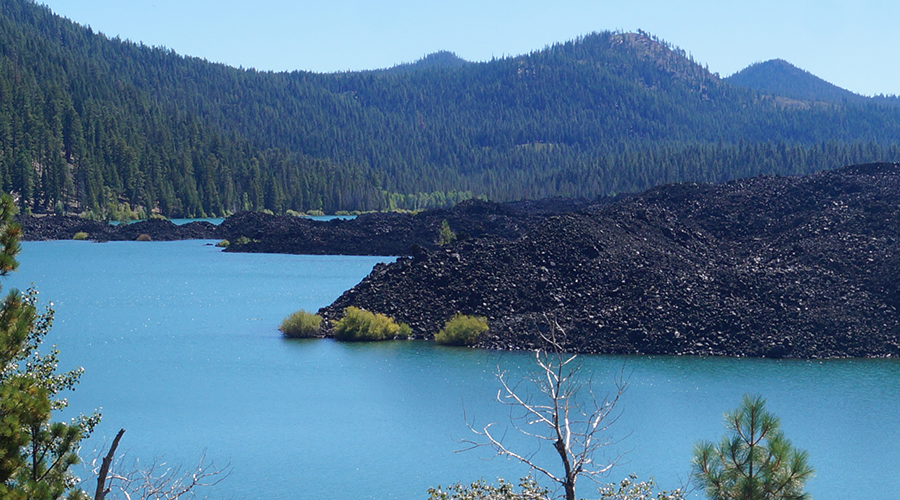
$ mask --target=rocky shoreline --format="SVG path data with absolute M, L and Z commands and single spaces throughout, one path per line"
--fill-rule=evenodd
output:
M 28 216 L 20 214 L 16 216 L 16 221 L 23 228 L 23 241 L 72 240 L 77 233 L 84 233 L 87 239 L 100 242 L 111 241 L 135 241 L 142 235 L 148 235 L 151 241 L 170 241 L 192 239 L 217 239 L 218 227 L 210 222 L 200 221 L 179 225 L 167 220 L 159 219 L 144 220 L 126 224 L 114 225 L 104 222 L 85 219 L 75 216 Z
M 761 177 L 720 184 L 675 184 L 616 200 L 552 200 L 500 204 L 471 200 L 451 209 L 409 214 L 364 214 L 352 220 L 313 221 L 309 219 L 244 212 L 227 218 L 220 226 L 198 221 L 180 226 L 161 219 L 116 226 L 72 217 L 19 217 L 26 240 L 71 239 L 78 231 L 97 241 L 134 240 L 143 234 L 156 241 L 187 239 L 231 240 L 228 251 L 401 256 L 394 264 L 377 266 L 362 282 L 320 311 L 326 326 L 351 305 L 382 313 L 412 326 L 414 338 L 429 339 L 454 312 L 488 317 L 491 330 L 478 343 L 479 348 L 530 349 L 540 345 L 540 333 L 554 320 L 565 330 L 567 350 L 588 353 L 706 355 L 807 358 L 900 357 L 900 164 L 883 163 L 853 166 L 803 177 Z M 458 239 L 442 245 L 441 227 L 445 220 Z
M 169 241 L 189 239 L 213 239 L 230 241 L 226 251 L 233 252 L 345 255 L 402 256 L 438 249 L 441 244 L 441 227 L 445 220 L 458 239 L 490 237 L 514 240 L 534 227 L 547 216 L 585 208 L 604 202 L 579 199 L 551 199 L 539 201 L 501 204 L 476 200 L 466 201 L 449 210 L 431 210 L 418 213 L 367 213 L 352 219 L 314 220 L 310 218 L 252 212 L 241 212 L 228 217 L 219 225 L 198 221 L 180 225 L 161 219 L 152 219 L 117 225 L 70 216 L 17 216 L 17 222 L 23 227 L 23 239 L 29 241 L 73 239 L 76 233 L 84 232 L 91 241 L 133 241 L 143 234 L 152 241 Z
M 368 277 L 320 312 L 328 321 L 339 318 L 344 307 L 352 305 L 389 315 L 410 325 L 416 338 L 429 338 L 456 312 L 487 317 L 492 330 L 477 343 L 480 348 L 529 349 L 539 345 L 539 331 L 555 320 L 567 332 L 566 349 L 588 353 L 700 355 L 809 358 L 900 356 L 900 165 L 887 163 L 855 166 L 804 177 L 765 177 L 735 181 L 720 185 L 686 184 L 663 186 L 607 206 L 593 206 L 575 213 L 551 216 L 515 240 L 488 238 L 469 240 L 376 267 Z

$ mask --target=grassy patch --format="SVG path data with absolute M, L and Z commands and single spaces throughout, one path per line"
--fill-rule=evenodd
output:
M 322 319 L 319 315 L 302 310 L 299 310 L 284 318 L 278 329 L 285 337 L 292 338 L 310 338 L 319 336 Z
M 397 338 L 408 338 L 411 332 L 410 327 L 404 323 L 399 324 L 391 318 L 379 313 L 373 313 L 350 305 L 344 311 L 344 317 L 334 324 L 334 335 L 337 340 L 348 341 L 370 341 L 391 340 Z
M 457 313 L 449 320 L 445 324 L 443 328 L 436 334 L 434 338 L 437 343 L 445 345 L 466 346 L 475 344 L 479 336 L 487 332 L 488 328 L 487 319 L 483 317 L 470 316 Z

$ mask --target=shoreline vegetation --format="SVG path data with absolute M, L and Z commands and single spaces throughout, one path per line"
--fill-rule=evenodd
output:
M 377 265 L 364 280 L 319 312 L 326 333 L 351 305 L 408 325 L 410 338 L 431 339 L 455 313 L 486 318 L 490 330 L 473 343 L 481 348 L 532 349 L 543 319 L 549 315 L 570 333 L 565 349 L 572 352 L 630 354 L 672 354 L 803 358 L 900 356 L 900 321 L 897 314 L 900 274 L 900 164 L 880 163 L 846 167 L 802 177 L 763 176 L 720 184 L 671 184 L 617 199 L 579 200 L 555 199 L 501 204 L 471 199 L 448 210 L 429 210 L 414 214 L 370 212 L 351 220 L 314 221 L 293 216 L 243 212 L 227 218 L 220 226 L 200 221 L 178 226 L 169 221 L 154 219 L 117 226 L 71 217 L 19 217 L 26 239 L 70 239 L 133 240 L 216 239 L 231 242 L 224 251 L 400 256 L 395 263 Z

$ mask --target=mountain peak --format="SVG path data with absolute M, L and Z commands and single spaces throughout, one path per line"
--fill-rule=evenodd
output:
M 854 101 L 864 99 L 864 97 L 830 83 L 782 59 L 774 59 L 766 61 L 755 63 L 725 79 L 730 83 L 738 86 L 800 100 L 839 103 L 849 100 Z
M 624 32 L 612 31 L 596 32 L 580 37 L 573 41 L 555 45 L 550 50 L 567 52 L 579 62 L 603 65 L 618 73 L 633 73 L 632 76 L 644 80 L 654 72 L 658 73 L 649 79 L 659 79 L 663 74 L 675 81 L 686 83 L 697 88 L 707 88 L 719 80 L 683 50 L 642 30 L 635 32 Z M 645 69 L 639 70 L 639 66 Z M 654 71 L 648 71 L 652 67 Z
M 443 50 L 425 55 L 420 59 L 411 63 L 403 63 L 380 71 L 394 74 L 403 73 L 425 69 L 442 68 L 458 68 L 472 63 L 463 59 L 453 52 Z

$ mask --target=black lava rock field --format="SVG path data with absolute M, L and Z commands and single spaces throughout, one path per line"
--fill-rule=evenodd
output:
M 166 241 L 190 239 L 217 239 L 230 241 L 226 251 L 235 252 L 338 255 L 374 255 L 387 256 L 410 255 L 439 248 L 441 241 L 441 227 L 445 221 L 458 239 L 489 236 L 513 240 L 530 230 L 548 216 L 585 208 L 598 203 L 582 199 L 556 199 L 516 202 L 501 204 L 476 200 L 468 200 L 448 210 L 430 210 L 417 213 L 366 213 L 352 219 L 335 219 L 324 221 L 287 215 L 275 215 L 258 212 L 240 212 L 229 217 L 218 226 L 202 220 L 179 225 L 165 219 L 153 219 L 117 225 L 70 216 L 17 216 L 17 222 L 22 226 L 25 240 L 70 240 L 79 232 L 86 233 L 85 239 L 95 241 L 134 241 L 144 234 L 151 241 Z
M 804 177 L 762 177 L 717 184 L 670 184 L 610 204 L 581 207 L 576 212 L 542 217 L 517 234 L 490 236 L 490 232 L 442 247 L 422 249 L 389 265 L 378 265 L 370 275 L 320 312 L 330 322 L 340 317 L 344 308 L 353 305 L 384 314 L 409 324 L 417 338 L 431 338 L 455 312 L 488 317 L 490 331 L 477 343 L 481 348 L 530 349 L 540 345 L 539 333 L 555 320 L 566 333 L 566 350 L 591 353 L 677 354 L 809 358 L 838 357 L 894 357 L 900 353 L 900 164 L 883 163 L 854 166 Z
M 263 213 L 243 212 L 228 218 L 220 226 L 218 234 L 232 242 L 226 251 L 304 254 L 398 256 L 433 250 L 439 247 L 441 226 L 445 221 L 459 239 L 491 236 L 510 240 L 516 239 L 550 215 L 587 207 L 591 204 L 586 200 L 549 199 L 537 202 L 495 203 L 469 199 L 448 210 L 428 210 L 416 214 L 402 213 L 365 213 L 353 219 L 320 221 L 300 217 L 267 215 Z M 234 244 L 241 235 L 245 237 L 243 244 Z
M 162 219 L 150 219 L 124 224 L 114 225 L 104 222 L 85 219 L 75 216 L 36 216 L 16 215 L 16 222 L 20 224 L 23 230 L 23 239 L 27 241 L 70 240 L 78 233 L 85 233 L 85 238 L 94 241 L 134 241 L 144 234 L 152 241 L 169 241 L 193 239 L 215 239 L 218 235 L 218 226 L 204 221 L 196 221 L 181 225 Z

